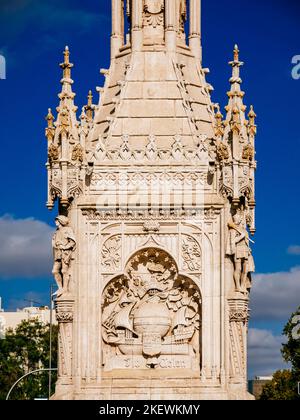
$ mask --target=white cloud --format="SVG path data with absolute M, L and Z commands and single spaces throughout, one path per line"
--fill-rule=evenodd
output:
M 273 374 L 276 370 L 289 368 L 289 365 L 284 362 L 280 351 L 285 338 L 282 336 L 274 336 L 271 331 L 260 329 L 251 328 L 249 331 L 248 340 L 248 375 L 250 379 L 257 375 L 260 376 L 268 376 Z
M 251 318 L 254 320 L 261 320 L 266 321 L 275 320 L 287 321 L 291 315 L 300 306 L 300 267 L 295 267 L 287 272 L 283 272 L 264 274 L 258 274 L 253 277 L 253 287 L 251 295 Z
M 287 251 L 288 254 L 293 255 L 300 255 L 300 246 L 296 245 L 293 245 L 289 247 Z
M 54 231 L 50 226 L 43 222 L 32 218 L 24 219 L 15 219 L 10 216 L 4 216 L 0 218 L 0 277 L 5 278 L 18 278 L 16 277 L 32 278 L 46 276 L 51 276 L 51 262 L 52 258 L 51 243 L 51 237 Z

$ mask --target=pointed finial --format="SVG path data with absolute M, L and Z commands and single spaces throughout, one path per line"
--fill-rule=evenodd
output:
M 87 104 L 88 106 L 92 106 L 93 95 L 91 90 L 90 89 L 87 97 L 88 99 L 88 104 Z
M 64 64 L 69 64 L 69 59 L 70 55 L 69 48 L 68 46 L 65 46 L 64 55 Z
M 71 79 L 71 69 L 73 68 L 73 64 L 71 63 L 70 62 L 70 53 L 69 48 L 70 47 L 66 46 L 63 54 L 64 56 L 64 63 L 60 64 L 60 66 L 63 70 L 63 78 L 66 79 Z
M 83 105 L 82 110 L 80 117 L 81 120 L 86 120 L 86 117 L 85 108 Z
M 216 122 L 215 131 L 215 135 L 218 137 L 223 136 L 224 132 L 224 129 L 223 116 L 220 110 L 220 106 L 218 103 L 214 105 L 214 107 L 216 111 L 215 116 Z
M 48 111 L 48 113 L 46 117 L 46 120 L 48 124 L 48 128 L 53 128 L 53 126 L 54 116 L 53 116 L 51 108 L 49 108 Z
M 88 101 L 86 106 L 85 107 L 87 119 L 90 121 L 93 119 L 94 112 L 93 97 L 92 91 L 90 90 L 87 97 Z
M 214 107 L 216 111 L 215 115 L 217 119 L 222 119 L 223 117 L 223 116 L 220 110 L 220 106 L 217 102 L 214 106 Z
M 255 136 L 257 133 L 257 127 L 255 123 L 256 122 L 255 120 L 257 116 L 254 110 L 254 108 L 252 104 L 250 107 L 250 110 L 248 114 L 249 122 L 249 126 L 248 131 L 250 136 L 251 135 Z
M 257 116 L 254 110 L 254 108 L 252 104 L 250 107 L 250 110 L 248 114 L 250 124 L 255 124 L 255 119 Z
M 237 44 L 235 44 L 234 49 L 234 61 L 237 62 L 239 61 L 239 52 L 240 52 Z

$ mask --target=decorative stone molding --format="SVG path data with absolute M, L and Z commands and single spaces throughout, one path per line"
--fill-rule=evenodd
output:
M 131 162 L 144 163 L 154 162 L 159 165 L 164 162 L 172 164 L 181 162 L 184 164 L 190 164 L 195 162 L 193 161 L 203 161 L 203 153 L 208 150 L 207 138 L 198 137 L 198 146 L 189 147 L 182 144 L 182 138 L 179 134 L 174 136 L 174 141 L 171 148 L 158 148 L 156 138 L 153 134 L 148 137 L 148 143 L 145 148 L 140 149 L 134 148 L 130 145 L 130 138 L 127 134 L 122 137 L 122 143 L 121 147 L 114 149 L 110 149 L 107 145 L 102 142 L 97 147 L 92 154 L 93 157 L 92 162 L 97 164 L 114 163 L 121 163 L 126 164 Z
M 194 220 L 203 217 L 207 220 L 215 220 L 220 214 L 220 208 L 211 207 L 207 209 L 188 209 L 184 210 L 180 209 L 176 209 L 172 210 L 168 209 L 131 209 L 121 209 L 117 210 L 113 209 L 107 210 L 97 210 L 93 208 L 86 209 L 82 209 L 82 213 L 89 221 L 100 220 L 98 221 L 117 220 L 127 220 L 132 221 L 148 219 L 153 220 L 185 220 L 189 219 Z
M 160 224 L 156 221 L 153 221 L 149 220 L 144 223 L 143 228 L 144 232 L 159 232 L 160 228 Z
M 55 300 L 56 320 L 60 323 L 72 323 L 73 321 L 73 316 L 74 300 L 67 298 L 64 296 L 61 297 Z
M 56 314 L 56 318 L 59 324 L 60 323 L 69 323 L 73 322 L 73 313 L 71 312 L 57 312 Z
M 230 323 L 231 322 L 247 322 L 249 318 L 249 312 L 247 308 L 246 310 L 238 311 L 233 311 L 235 310 L 230 311 L 229 316 Z

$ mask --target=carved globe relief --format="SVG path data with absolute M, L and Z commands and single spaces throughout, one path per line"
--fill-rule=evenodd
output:
M 200 292 L 192 280 L 179 275 L 176 264 L 172 257 L 164 251 L 153 248 L 149 248 L 139 252 L 132 257 L 127 265 L 123 276 L 111 281 L 104 290 L 102 305 L 103 314 L 102 335 L 105 351 L 104 363 L 105 369 L 110 370 L 116 368 L 175 368 L 200 369 L 200 321 L 201 305 Z

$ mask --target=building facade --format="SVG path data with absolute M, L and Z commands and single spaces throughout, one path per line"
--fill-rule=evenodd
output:
M 241 87 L 239 50 L 235 45 L 225 119 L 211 99 L 212 86 L 206 82 L 207 69 L 202 67 L 201 32 L 201 0 L 112 0 L 111 68 L 100 70 L 105 77 L 104 88 L 97 88 L 101 98 L 95 106 L 91 91 L 78 119 L 72 86 L 70 54 L 67 46 L 64 53 L 62 88 L 56 118 L 49 109 L 46 135 L 48 142 L 48 208 L 53 208 L 55 201 L 59 202 L 59 215 L 56 220 L 57 229 L 53 239 L 54 259 L 53 273 L 59 287 L 56 302 L 57 319 L 59 323 L 59 376 L 54 399 L 251 399 L 247 391 L 247 344 L 248 302 L 254 268 L 249 235 L 255 233 L 255 200 L 254 193 L 256 116 L 252 107 L 247 115 Z
M 46 324 L 50 323 L 50 317 L 51 319 L 50 311 L 48 307 L 26 307 L 21 310 L 13 311 L 8 312 L 0 309 L 0 339 L 5 337 L 6 331 L 10 329 L 14 330 L 20 325 L 22 321 L 27 321 L 36 320 L 41 323 Z M 56 324 L 55 316 L 53 318 L 53 323 Z

